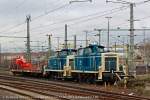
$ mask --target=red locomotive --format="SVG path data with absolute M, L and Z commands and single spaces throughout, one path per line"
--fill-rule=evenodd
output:
M 18 56 L 20 57 L 14 58 L 12 59 L 10 68 L 12 73 L 15 75 L 17 74 L 21 74 L 19 73 L 23 74 L 27 73 L 28 74 L 42 74 L 44 65 L 45 65 L 45 62 L 43 61 L 33 61 L 33 59 L 31 63 L 27 62 L 25 58 L 22 56 Z

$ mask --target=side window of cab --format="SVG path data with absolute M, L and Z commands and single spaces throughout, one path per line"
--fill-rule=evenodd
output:
M 77 53 L 77 55 L 82 56 L 83 54 L 84 49 L 79 49 Z
M 92 52 L 91 48 L 85 48 L 84 51 L 84 55 L 88 55 L 92 53 Z

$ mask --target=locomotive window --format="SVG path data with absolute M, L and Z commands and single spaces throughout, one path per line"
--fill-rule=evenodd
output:
M 68 53 L 70 54 L 68 55 L 75 55 L 76 53 L 76 51 L 72 50 L 71 49 Z
M 104 52 L 104 48 L 99 47 L 97 46 L 93 46 L 92 48 L 91 46 L 92 52 L 93 53 L 99 53 Z
M 77 53 L 74 51 L 73 51 L 69 54 L 74 55 Z
M 83 55 L 83 49 L 79 49 L 81 50 L 78 50 L 78 55 Z
M 91 48 L 85 48 L 84 54 L 87 55 L 88 55 L 92 52 Z
M 59 56 L 59 51 L 58 51 L 56 52 L 55 52 L 54 56 Z
M 104 48 L 102 48 L 98 47 L 98 52 L 104 52 Z
M 98 50 L 96 46 L 92 46 L 94 47 L 91 47 L 92 51 L 92 53 L 94 53 L 98 52 Z
M 61 51 L 61 55 L 60 53 L 61 56 L 67 55 L 67 51 Z

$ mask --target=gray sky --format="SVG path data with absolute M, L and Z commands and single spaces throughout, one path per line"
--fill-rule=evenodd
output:
M 96 41 L 99 39 L 93 35 L 97 33 L 92 30 L 95 28 L 107 28 L 107 19 L 104 17 L 111 16 L 112 18 L 110 22 L 110 27 L 113 28 L 121 27 L 122 28 L 129 28 L 129 22 L 126 20 L 129 20 L 129 7 L 125 8 L 112 10 L 112 9 L 121 7 L 122 6 L 128 6 L 128 5 L 112 3 L 108 3 L 107 4 L 105 0 L 93 0 L 93 2 L 92 3 L 88 2 L 82 3 L 75 3 L 69 4 L 69 0 L 0 0 L 0 35 L 15 36 L 26 36 L 26 15 L 31 15 L 31 22 L 30 26 L 31 30 L 31 40 L 35 41 L 39 40 L 44 42 L 43 45 L 47 45 L 44 41 L 48 41 L 47 40 L 46 34 L 51 34 L 55 37 L 64 37 L 64 25 L 68 23 L 68 37 L 69 39 L 73 39 L 73 35 L 76 34 L 78 39 L 84 39 L 85 35 L 84 31 L 86 30 L 93 31 L 89 34 L 88 38 L 92 41 L 90 42 Z M 139 4 L 134 7 L 134 13 L 135 19 L 141 20 L 136 22 L 135 23 L 135 28 L 142 28 L 143 26 L 150 27 L 150 22 L 149 20 L 150 16 L 149 12 L 150 6 L 150 2 L 148 2 L 144 4 Z M 21 47 L 22 48 L 25 48 L 25 39 L 24 39 L 1 38 L 0 40 L 2 44 L 3 50 L 8 51 L 22 51 Z M 110 32 L 111 38 L 110 37 L 111 43 L 112 44 L 114 44 L 114 42 L 118 42 L 119 43 L 120 42 L 116 39 L 117 35 L 127 35 L 130 33 L 128 32 Z M 106 37 L 107 33 L 106 32 L 102 32 L 102 44 L 106 46 Z M 56 38 L 52 38 L 52 44 L 54 49 L 57 48 L 57 42 Z M 142 36 L 136 37 L 135 38 L 135 42 L 141 42 L 143 38 Z M 144 1 L 145 0 L 125 0 L 131 2 L 136 2 L 136 3 Z M 82 42 L 78 42 L 78 45 L 83 45 L 86 43 Z M 142 32 L 135 32 L 135 34 L 142 35 Z M 63 38 L 60 39 L 61 43 L 63 43 Z M 32 45 L 37 45 L 37 43 L 33 42 Z M 146 34 L 148 38 L 149 37 L 148 32 Z M 125 36 L 125 41 L 127 41 L 126 37 Z M 112 1 L 116 1 L 118 0 L 114 0 Z

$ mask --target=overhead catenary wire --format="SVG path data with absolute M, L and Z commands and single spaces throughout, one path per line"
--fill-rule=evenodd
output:
M 99 17 L 102 17 L 105 16 L 105 14 L 100 16 L 96 16 L 96 17 L 94 17 L 94 18 L 92 17 L 92 18 L 88 18 L 88 17 L 93 16 L 99 13 L 95 13 L 90 15 L 82 16 L 83 17 L 73 18 L 73 19 L 65 20 L 60 22 L 53 23 L 48 25 L 40 26 L 39 27 L 34 27 L 33 29 L 37 29 L 37 28 L 43 28 L 44 26 L 51 26 L 51 25 L 55 25 L 55 24 L 61 24 L 61 23 L 65 23 L 66 22 L 76 21 L 77 20 L 78 21 L 78 20 L 81 20 L 82 21 L 76 22 L 77 23 L 69 24 L 70 27 L 71 25 L 75 25 L 82 22 L 86 22 L 91 20 L 93 20 Z M 106 13 L 106 16 L 107 14 L 112 14 L 112 13 L 115 13 L 115 11 L 114 12 L 111 12 L 112 11 L 117 9 L 120 9 L 120 10 L 117 10 L 120 11 L 120 10 L 123 10 L 123 8 L 127 9 L 128 6 L 123 6 L 118 8 L 118 7 L 111 10 L 110 10 L 110 13 Z M 83 19 L 85 18 L 85 20 L 82 20 Z M 140 6 L 141 4 L 139 4 Z M 144 19 L 143 17 L 142 19 Z M 53 28 L 52 30 L 54 30 Z M 123 24 L 123 23 L 120 23 Z M 104 11 L 104 12 L 106 12 Z M 126 8 L 125 7 L 126 7 Z M 108 11 L 109 12 L 109 11 Z M 117 11 L 116 12 L 117 12 Z M 148 16 L 149 17 L 149 16 Z M 87 19 L 86 19 L 87 18 Z
M 42 32 L 39 33 L 42 34 L 43 34 L 50 31 L 56 30 L 64 27 L 61 27 L 63 26 L 55 28 L 54 28 L 48 31 Z M 139 18 L 139 20 L 143 19 L 144 20 L 150 18 L 150 16 L 146 16 L 146 17 Z M 115 25 L 116 26 L 121 25 L 123 25 L 128 22 L 124 22 L 126 23 L 123 23 Z M 20 31 L 14 33 L 19 33 L 25 31 L 24 29 L 23 31 Z M 37 28 L 33 28 L 31 29 L 35 29 Z M 53 25 L 52 23 L 51 25 Z
M 0 31 L 0 33 L 4 33 L 9 31 L 20 26 L 25 24 L 25 22 L 21 23 L 20 23 L 13 26 L 5 29 L 6 30 Z
M 57 22 L 47 25 L 40 26 L 32 28 L 32 29 L 41 28 L 47 26 L 49 26 L 57 24 L 65 23 L 69 22 L 82 20 L 86 19 L 86 20 L 93 19 L 96 17 L 94 16 L 100 17 L 105 15 L 106 13 L 106 15 L 108 14 L 112 14 L 112 13 L 116 11 L 114 10 L 122 10 L 127 8 L 127 6 L 120 6 L 122 7 L 117 7 L 110 10 L 98 12 L 91 14 L 79 17 L 65 20 L 58 22 Z M 102 16 L 103 13 L 105 14 L 103 15 Z M 84 21 L 80 21 L 82 22 Z M 99 16 L 99 14 L 100 14 L 100 15 Z M 89 18 L 90 17 L 92 18 Z
M 60 23 L 71 22 L 71 21 L 75 21 L 75 20 L 81 20 L 81 19 L 88 18 L 88 19 L 80 21 L 70 25 L 73 25 L 78 23 L 81 23 L 81 22 L 86 22 L 87 20 L 91 20 L 93 19 L 101 16 L 98 16 L 93 18 L 88 18 L 88 17 L 93 16 L 101 12 L 95 13 L 90 15 L 82 16 L 77 18 L 69 19 L 69 20 L 65 20 L 60 22 L 53 23 L 48 25 L 44 25 L 44 26 L 38 26 L 38 27 L 35 27 L 31 29 L 32 30 L 33 29 L 41 28 L 45 26 L 51 26 L 51 25 L 60 24 Z M 43 16 L 48 15 L 48 14 L 56 11 L 65 7 L 68 6 L 69 4 L 65 4 L 65 5 L 61 6 L 60 7 L 56 8 L 47 12 L 47 13 L 38 16 L 34 18 L 32 18 L 32 21 L 35 20 Z M 127 7 L 127 6 L 118 7 L 111 10 L 110 10 L 110 14 L 111 14 L 111 11 L 116 10 L 116 9 L 123 9 L 124 7 Z M 107 12 L 107 11 L 104 11 L 104 12 Z M 105 16 L 105 15 L 102 15 L 102 16 Z M 15 33 L 17 33 L 16 31 Z M 109 12 L 109 11 L 108 12 Z M 103 13 L 103 12 L 102 12 Z M 107 14 L 106 14 L 107 15 Z
M 44 27 L 53 25 L 58 24 L 69 22 L 75 21 L 79 21 L 77 22 L 80 23 L 92 20 L 95 20 L 95 18 L 98 18 L 102 17 L 106 15 L 107 15 L 117 12 L 124 10 L 122 9 L 127 9 L 128 6 L 123 6 L 119 7 L 112 9 L 108 11 L 107 9 L 107 11 L 99 12 L 92 14 L 84 16 L 71 19 L 62 21 L 60 22 L 53 23 L 48 25 L 40 26 L 32 28 L 31 31 L 35 30 L 36 29 L 44 28 Z M 58 29 L 60 28 L 53 28 L 55 29 L 51 29 L 50 31 L 53 30 Z M 74 23 L 73 24 L 69 24 L 69 26 L 76 24 L 78 23 Z M 98 16 L 97 14 L 100 13 L 101 15 Z M 103 15 L 101 13 L 105 13 Z M 62 28 L 64 27 L 59 27 Z M 95 16 L 96 14 L 96 17 Z M 88 18 L 89 17 L 91 18 Z
M 136 5 L 140 5 L 145 3 L 149 1 L 150 1 L 150 0 L 146 0 L 143 2 L 136 3 Z M 125 8 L 126 10 L 129 6 L 130 5 L 126 6 L 123 6 L 119 8 L 121 10 L 117 10 L 119 11 L 124 10 L 122 8 L 126 7 Z M 98 17 L 104 16 L 102 15 L 100 16 L 95 16 L 94 19 Z M 90 18 L 86 20 L 83 21 L 93 20 Z M 113 11 L 116 12 L 117 12 L 117 11 Z M 111 14 L 113 13 L 112 11 Z M 77 24 L 76 22 L 75 24 Z M 109 13 L 108 12 L 108 14 L 109 14 Z M 105 15 L 105 14 L 104 13 L 104 15 Z M 150 16 L 149 15 L 149 17 L 150 17 Z M 144 18 L 143 17 L 143 19 L 144 19 Z
M 77 22 L 73 24 L 70 25 L 72 25 L 83 22 L 86 22 L 86 20 L 84 20 L 82 21 L 82 19 L 84 19 L 85 18 L 86 19 L 86 17 L 90 16 L 90 15 L 86 15 L 86 16 L 82 16 L 80 17 L 67 20 L 62 21 L 57 23 L 58 22 L 50 24 L 51 25 L 53 25 L 67 22 L 75 21 L 78 20 L 76 21 L 80 20 L 81 20 L 81 21 L 81 22 Z M 56 9 L 56 11 L 64 7 L 66 7 L 64 6 L 69 4 L 66 4 L 62 6 L 52 10 L 47 13 L 54 12 Z M 36 20 L 37 17 L 37 19 L 41 16 L 42 17 L 42 15 L 38 15 L 40 16 L 35 17 L 35 19 L 33 18 L 32 20 Z M 42 26 L 37 27 L 33 28 L 34 29 L 40 28 L 41 27 L 42 29 Z M 91 16 L 95 16 L 94 15 L 93 13 Z M 43 16 L 46 15 L 48 14 L 44 14 Z M 120 6 L 119 9 L 121 9 Z M 96 17 L 92 18 L 94 19 Z M 126 6 L 121 6 L 124 7 Z M 118 8 L 113 8 L 116 9 Z M 48 26 L 50 25 L 45 25 Z M 97 17 L 99 17 L 98 15 Z M 88 18 L 87 20 L 89 20 Z M 15 33 L 17 33 L 16 31 Z M 113 9 L 112 8 L 112 10 L 113 10 Z M 111 11 L 110 10 L 110 12 L 111 12 Z M 96 16 L 96 13 L 95 14 Z M 31 30 L 32 32 L 32 29 Z M 53 29 L 52 28 L 52 30 L 53 30 Z M 25 31 L 25 30 L 24 29 L 24 31 Z M 21 32 L 21 31 L 20 30 L 20 32 Z M 23 31 L 22 30 L 22 32 L 23 32 Z M 18 31 L 18 33 L 19 33 L 19 32 Z
M 89 18 L 84 17 L 86 18 L 84 19 L 79 21 L 76 19 L 74 19 L 78 21 L 77 22 L 72 24 L 68 24 L 68 27 L 74 25 L 81 23 L 86 22 L 93 20 L 97 19 L 95 18 L 100 18 L 104 16 L 109 15 L 116 12 L 122 11 L 122 8 L 121 10 L 113 11 L 111 11 L 107 13 L 97 16 L 96 16 Z M 57 24 L 55 23 L 53 24 L 49 24 L 52 25 Z M 67 20 L 70 21 L 71 21 L 71 20 Z M 60 24 L 59 22 L 58 24 Z M 49 26 L 48 24 L 47 26 Z M 36 29 L 35 27 L 34 29 Z M 72 21 L 73 21 L 74 20 L 72 20 Z M 64 22 L 65 22 L 65 21 L 64 20 Z M 39 27 L 38 26 L 38 28 L 39 28 Z M 42 28 L 42 27 L 41 26 L 41 28 Z M 62 28 L 63 28 L 63 27 L 62 26 Z
M 107 11 L 110 15 L 112 11 L 113 12 L 116 12 L 114 11 L 119 9 L 120 10 L 125 8 L 128 6 L 120 6 L 122 7 L 117 7 L 110 10 L 99 12 L 92 14 L 88 15 L 75 18 L 67 20 L 66 20 L 59 22 L 54 23 L 47 25 L 43 25 L 45 26 L 49 26 L 57 24 L 58 24 L 69 22 L 74 21 L 78 20 L 76 21 L 80 20 L 85 19 L 89 17 L 94 17 L 96 15 L 97 17 L 101 17 L 99 16 L 97 16 L 97 14 L 106 13 L 107 16 Z M 36 17 L 32 18 L 32 21 L 30 22 L 32 22 L 37 19 L 38 19 L 43 16 L 48 15 L 48 14 L 56 11 L 70 5 L 71 4 L 66 4 L 64 5 L 49 11 L 45 14 L 42 14 Z M 10 30 L 11 30 L 19 26 L 20 25 L 22 24 L 17 24 L 19 25 L 16 25 L 10 28 Z M 35 27 L 30 30 L 32 31 L 34 29 L 38 29 L 43 27 L 41 26 L 37 26 L 39 27 Z M 7 29 L 6 31 L 0 32 L 1 33 L 3 33 L 9 30 Z M 15 32 L 15 33 L 19 33 L 20 31 L 19 32 Z M 22 23 L 25 24 L 25 23 L 26 22 Z M 83 22 L 82 20 L 81 22 Z
M 0 34 L 0 37 L 11 38 L 26 38 L 28 37 L 23 37 L 19 36 L 21 37 L 17 36 L 1 36 Z
M 20 23 L 19 23 L 15 25 L 10 27 L 11 28 L 6 28 L 5 30 L 0 32 L 1 33 L 7 31 L 9 30 L 7 29 L 11 30 L 15 28 L 24 24 L 26 23 L 24 22 Z M 18 5 L 17 3 L 17 7 L 16 5 L 15 8 L 17 8 L 17 9 L 23 5 L 27 0 L 25 0 L 21 1 Z
M 18 4 L 15 8 L 18 8 L 22 6 L 27 0 L 24 0 Z
M 43 14 L 37 16 L 31 19 L 33 20 L 30 22 L 33 22 L 35 20 L 39 19 L 39 18 L 54 12 L 63 8 L 69 5 L 70 4 L 65 4 L 61 6 L 51 10 Z M 24 22 L 17 24 L 11 27 L 7 28 L 3 31 L 0 32 L 1 33 L 7 32 L 22 25 L 26 23 Z
M 65 4 L 61 6 L 51 10 L 46 12 L 45 13 L 40 15 L 33 18 L 32 17 L 32 21 L 33 21 L 47 15 L 54 12 L 64 8 L 68 6 L 69 6 L 69 4 Z

